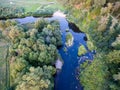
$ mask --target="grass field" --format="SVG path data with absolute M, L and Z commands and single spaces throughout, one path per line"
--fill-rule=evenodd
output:
M 39 7 L 44 6 L 48 6 L 48 5 L 52 8 L 58 8 L 62 10 L 63 10 L 62 6 L 55 0 L 0 0 L 0 5 L 3 6 L 8 6 L 21 7 L 25 8 L 25 11 L 28 12 L 32 12 L 38 9 Z

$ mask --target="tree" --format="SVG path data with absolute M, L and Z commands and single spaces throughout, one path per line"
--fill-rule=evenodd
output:
M 115 41 L 111 44 L 115 49 L 119 50 L 120 48 L 120 36 L 118 36 Z
M 72 33 L 68 32 L 66 36 L 66 44 L 67 46 L 71 46 L 73 43 L 73 39 L 74 41 Z
M 18 58 L 12 57 L 10 63 L 11 61 L 10 66 L 10 80 L 11 84 L 13 84 L 17 83 L 22 75 L 26 72 L 27 68 L 28 66 L 29 68 L 28 62 L 22 58 Z
M 12 26 L 10 29 L 9 36 L 12 42 L 13 40 L 13 42 L 17 39 L 19 39 L 25 37 L 25 33 L 22 31 L 24 31 L 23 28 L 16 26 Z
M 1 20 L 0 21 L 0 30 L 2 30 L 3 31 L 6 27 L 5 22 Z
M 41 32 L 43 28 L 47 26 L 48 22 L 44 19 L 42 18 L 38 20 L 35 22 L 35 28 L 38 29 L 39 32 Z
M 78 49 L 78 56 L 80 56 L 87 53 L 87 51 L 84 45 L 80 45 Z

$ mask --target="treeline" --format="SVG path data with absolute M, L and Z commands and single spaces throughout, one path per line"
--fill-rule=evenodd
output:
M 24 17 L 25 9 L 21 7 L 22 8 L 16 7 L 4 6 L 0 6 L 0 19 L 4 19 L 13 18 L 20 17 Z
M 53 76 L 56 72 L 56 70 L 54 66 L 55 62 L 59 57 L 59 55 L 57 49 L 58 46 L 62 45 L 61 35 L 59 27 L 59 23 L 56 21 L 50 21 L 50 22 L 42 18 L 40 19 L 34 23 L 34 27 L 30 29 L 24 28 L 23 25 L 19 25 L 17 22 L 8 20 L 6 21 L 0 21 L 0 29 L 2 33 L 2 37 L 3 35 L 9 42 L 10 47 L 9 48 L 9 57 L 8 57 L 10 65 L 10 89 L 15 90 L 53 90 L 54 86 L 54 80 Z
M 41 5 L 37 10 L 29 12 L 26 11 L 24 7 L 20 7 L 8 6 L 0 6 L 0 19 L 5 19 L 18 18 L 22 18 L 27 16 L 42 17 L 52 16 L 55 11 L 59 9 L 58 8 L 54 8 L 48 5 L 48 6 Z
M 80 29 L 81 30 L 87 34 L 88 41 L 86 42 L 92 42 L 95 48 L 94 48 L 96 51 L 97 52 L 93 61 L 90 65 L 88 61 L 87 61 L 81 65 L 80 66 L 80 73 L 79 78 L 81 83 L 84 87 L 85 90 L 120 90 L 120 69 L 119 71 L 120 65 L 120 1 L 118 0 L 66 0 L 61 3 L 66 4 L 67 4 L 68 20 L 76 24 Z M 87 46 L 90 47 L 92 46 Z

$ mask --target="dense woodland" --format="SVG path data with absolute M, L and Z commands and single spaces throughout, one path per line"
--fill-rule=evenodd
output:
M 10 70 L 8 71 L 10 74 L 10 85 L 11 89 L 21 90 L 52 90 L 54 86 L 54 81 L 53 76 L 56 72 L 56 70 L 54 66 L 55 62 L 59 57 L 59 55 L 57 49 L 58 46 L 62 45 L 61 36 L 59 28 L 59 23 L 56 21 L 52 21 L 50 22 L 42 18 L 40 19 L 34 23 L 32 23 L 33 27 L 32 28 L 28 28 L 24 25 L 18 25 L 18 23 L 17 22 L 13 20 L 13 21 L 8 20 L 6 21 L 0 21 L 1 35 L 1 37 L 7 38 L 5 39 L 8 40 L 10 45 L 9 50 L 9 56 Z
M 55 12 L 54 11 L 58 10 L 57 9 L 49 7 L 50 6 L 46 7 L 43 6 L 39 7 L 40 8 L 36 10 L 32 12 L 33 11 L 29 12 L 26 12 L 24 8 L 22 7 L 18 7 L 4 6 L 0 6 L 0 19 L 4 19 L 15 18 L 21 17 L 22 18 L 28 16 L 40 17 L 41 15 L 42 17 L 53 16 L 51 15 Z
M 93 44 L 87 44 L 90 49 L 92 47 L 93 50 L 96 50 L 96 54 L 94 59 L 92 63 L 90 65 L 87 61 L 81 65 L 80 66 L 80 76 L 79 74 L 80 83 L 84 86 L 84 90 L 120 90 L 120 1 L 118 0 L 64 0 L 60 1 L 63 5 L 68 6 L 67 9 L 66 13 L 68 13 L 68 20 L 76 24 L 81 30 L 87 34 L 88 41 L 86 41 Z M 92 45 L 94 45 L 94 47 L 93 47 Z

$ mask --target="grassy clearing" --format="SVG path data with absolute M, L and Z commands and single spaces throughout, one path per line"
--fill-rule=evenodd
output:
M 0 41 L 0 90 L 5 90 L 6 88 L 6 60 L 5 60 L 7 48 L 6 49 L 6 44 L 7 46 L 6 42 Z

